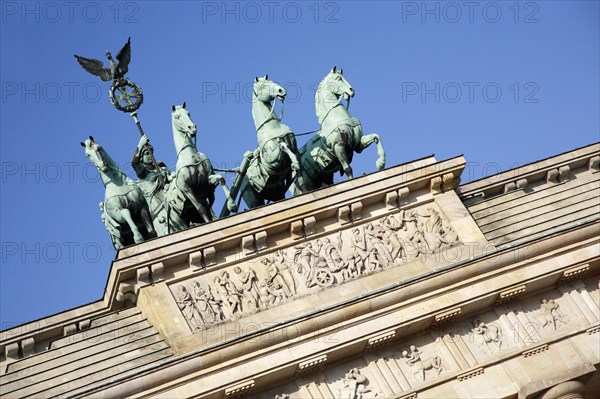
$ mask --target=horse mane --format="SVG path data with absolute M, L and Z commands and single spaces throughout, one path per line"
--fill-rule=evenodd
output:
M 100 144 L 96 143 L 104 153 L 105 155 L 105 160 L 110 168 L 112 169 L 113 173 L 118 173 L 120 178 L 124 181 L 122 182 L 127 183 L 130 179 L 122 170 L 119 166 L 112 158 L 106 150 Z
M 329 110 L 326 110 L 323 104 L 324 104 L 321 97 L 323 91 L 325 91 L 325 85 L 333 74 L 332 73 L 328 73 L 319 84 L 315 94 L 315 105 L 316 115 L 318 119 L 319 124 L 322 124 L 324 118 Z

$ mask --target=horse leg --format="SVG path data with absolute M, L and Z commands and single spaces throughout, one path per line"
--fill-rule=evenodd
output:
M 353 172 L 346 155 L 345 147 L 344 143 L 337 143 L 333 146 L 333 150 L 341 165 L 342 171 L 348 176 L 348 180 L 353 178 Z
M 385 151 L 381 142 L 380 136 L 376 134 L 372 134 L 370 135 L 362 136 L 361 138 L 359 147 L 357 151 L 359 153 L 364 149 L 371 145 L 374 142 L 377 146 L 378 158 L 376 162 L 376 167 L 377 165 L 378 170 L 382 170 L 385 166 L 386 161 L 385 158 Z
M 292 151 L 291 151 L 289 147 L 285 142 L 282 141 L 278 144 L 280 144 L 280 148 L 289 158 L 291 162 L 291 168 L 293 172 L 293 177 L 300 169 L 300 165 L 299 160 L 296 154 Z
M 246 176 L 243 181 L 240 190 L 242 194 L 242 198 L 250 210 L 251 209 L 264 205 L 264 201 L 260 198 L 258 192 L 252 188 Z
M 441 363 L 442 363 L 441 359 L 439 356 L 435 356 L 434 358 L 433 365 L 436 369 L 437 371 L 438 376 L 442 371 Z
M 148 209 L 146 206 L 142 206 L 141 210 L 140 211 L 140 216 L 147 230 L 150 235 L 157 235 L 157 233 L 154 228 Z
M 133 234 L 135 243 L 141 243 L 145 240 L 144 239 L 142 235 L 139 231 L 137 227 L 132 218 L 130 210 L 126 208 L 122 208 L 120 212 L 121 215 L 125 220 L 129 226 Z
M 178 213 L 174 212 L 170 212 L 170 219 L 174 228 L 176 231 L 180 231 L 186 228 L 187 226 L 185 222 Z
M 193 191 L 186 187 L 186 189 L 182 190 L 186 198 L 190 201 L 192 205 L 197 211 L 200 215 L 203 220 L 207 223 L 211 221 L 211 217 L 209 216 L 209 212 L 207 208 L 203 205 L 201 199 L 197 197 Z
M 225 180 L 222 175 L 217 174 L 213 174 L 208 176 L 209 183 L 216 186 L 217 184 L 221 186 L 225 194 L 227 207 L 230 212 L 235 212 L 237 207 L 236 208 L 235 200 L 231 197 L 231 193 L 229 189 L 226 184 Z

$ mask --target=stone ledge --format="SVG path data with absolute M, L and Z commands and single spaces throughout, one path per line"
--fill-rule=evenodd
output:
M 535 182 L 542 181 L 546 184 L 548 176 L 552 179 L 562 173 L 564 180 L 568 172 L 580 168 L 596 170 L 597 164 L 594 160 L 600 151 L 600 143 L 596 143 L 591 145 L 587 146 L 539 161 L 530 163 L 514 169 L 460 186 L 457 190 L 458 195 L 464 200 L 481 196 L 487 198 L 507 192 L 518 188 L 517 182 L 525 179 L 526 182 L 520 182 L 521 186 Z M 551 170 L 556 170 L 556 175 L 553 173 L 549 174 Z M 568 171 L 565 167 L 569 167 Z

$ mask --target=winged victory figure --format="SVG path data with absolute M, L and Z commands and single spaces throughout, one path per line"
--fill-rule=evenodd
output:
M 120 51 L 116 54 L 117 64 L 114 60 L 110 52 L 106 50 L 106 55 L 110 63 L 108 67 L 105 67 L 102 61 L 83 57 L 75 55 L 76 59 L 83 68 L 90 73 L 99 77 L 104 81 L 109 81 L 112 79 L 115 83 L 122 80 L 128 71 L 128 65 L 131 59 L 131 43 L 129 38 L 127 42 Z

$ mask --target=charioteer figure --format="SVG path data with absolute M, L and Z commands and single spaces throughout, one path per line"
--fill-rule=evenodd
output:
M 149 142 L 149 138 L 144 134 L 140 139 L 131 162 L 133 168 L 139 180 L 137 183 L 141 189 L 149 207 L 155 230 L 159 236 L 168 234 L 167 206 L 166 201 L 170 178 L 170 173 L 165 163 L 159 160 L 154 160 L 154 151 L 153 147 Z

